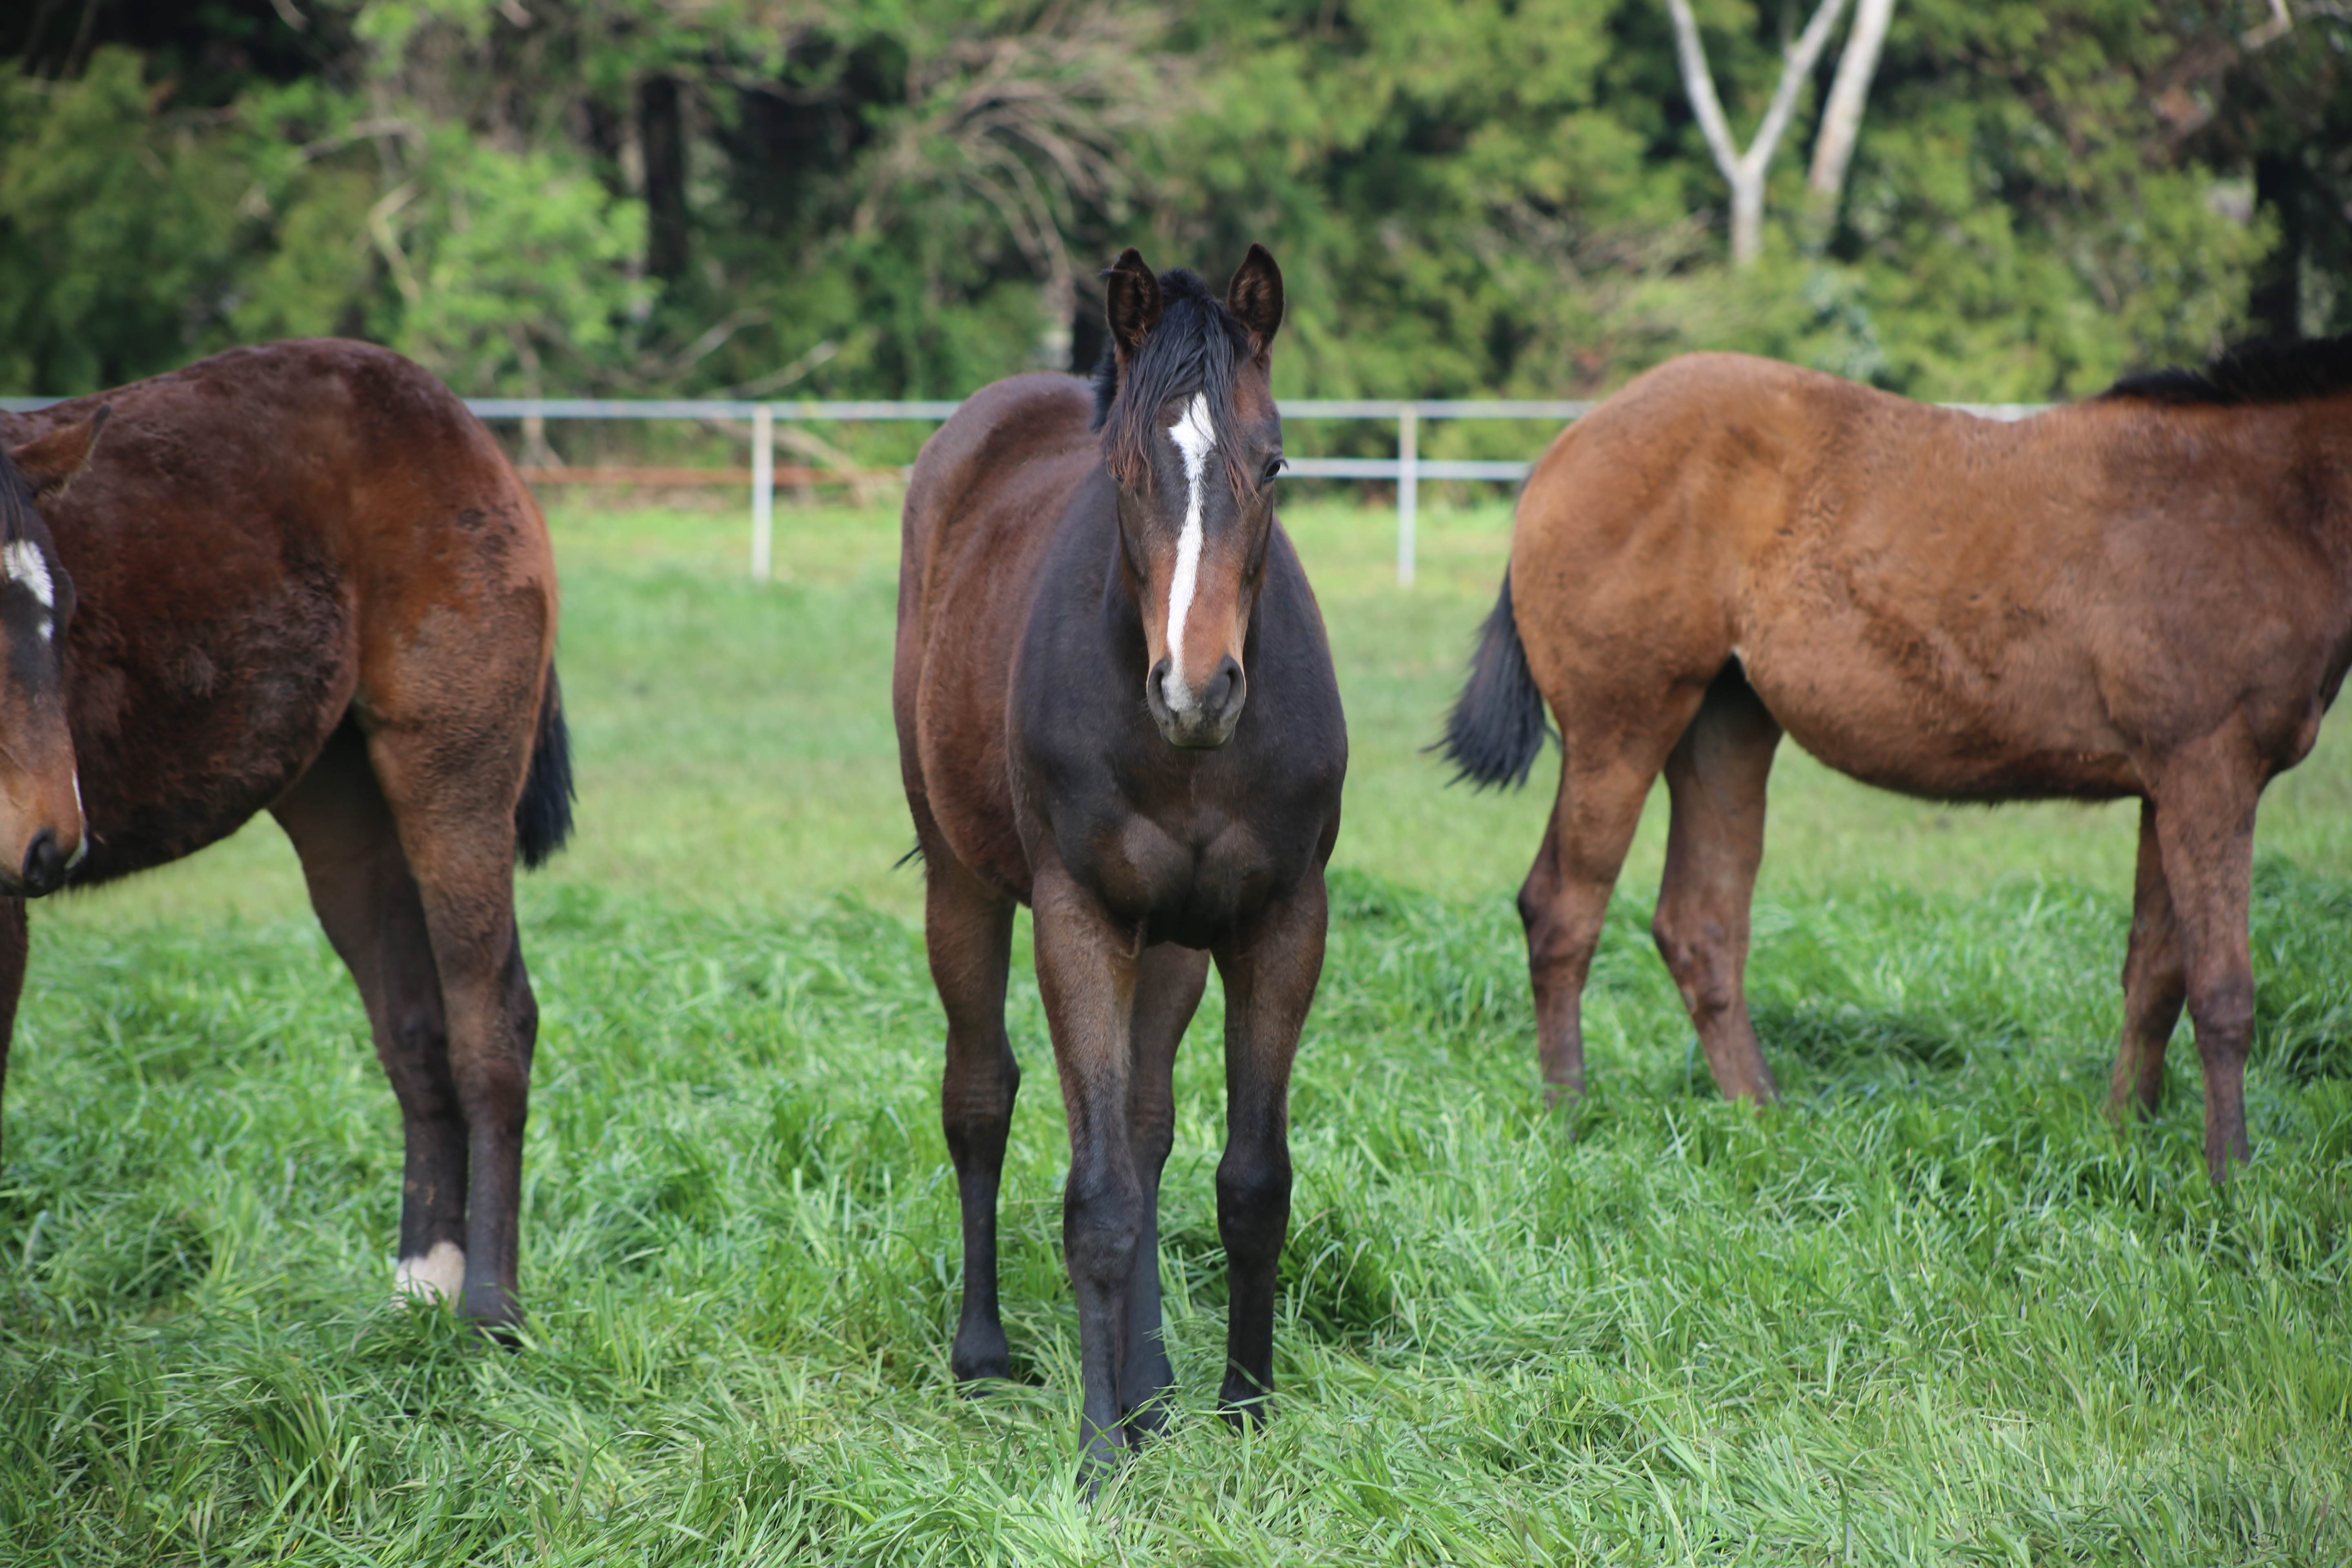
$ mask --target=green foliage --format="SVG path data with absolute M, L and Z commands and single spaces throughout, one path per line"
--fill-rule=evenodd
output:
M 575 158 L 537 152 L 513 153 L 482 145 L 455 127 L 435 130 L 414 165 L 407 188 L 415 193 L 395 219 L 386 218 L 383 247 L 401 299 L 389 342 L 458 385 L 546 392 L 541 354 L 565 356 L 551 372 L 558 387 L 590 379 L 616 355 L 629 315 L 649 301 L 646 288 L 629 276 L 627 265 L 643 247 L 644 214 L 639 204 L 613 201 Z
M 142 78 L 139 57 L 122 48 L 99 50 L 80 80 L 58 85 L 0 75 L 0 384 L 79 391 L 127 380 L 194 356 L 231 279 L 236 211 L 248 182 L 237 162 L 213 140 L 171 123 Z
M 74 391 L 271 332 L 356 331 L 407 349 L 467 392 L 530 388 L 946 395 L 1098 342 L 1095 269 L 1124 243 L 1217 272 L 1255 238 L 1276 247 L 1292 288 L 1280 390 L 1331 395 L 1594 394 L 1670 353 L 1711 346 L 1774 354 L 1927 397 L 2017 401 L 2082 395 L 2129 367 L 2200 360 L 2252 322 L 2325 328 L 2352 308 L 2350 22 L 2320 7 L 2279 38 L 2255 39 L 2262 7 L 2214 0 L 1907 0 L 1896 9 L 1851 174 L 1832 222 L 1801 221 L 1805 149 L 1835 50 L 1808 84 L 1769 184 L 1767 255 L 1748 269 L 1722 261 L 1722 184 L 1687 108 L 1664 12 L 1651 0 L 1210 4 L 1177 12 L 1132 0 L 991 5 L 617 0 L 521 8 L 495 0 L 320 0 L 308 44 L 260 0 L 227 0 L 192 35 L 100 48 L 63 80 L 13 77 L 0 97 L 9 153 L 0 178 L 0 381 Z M 1801 6 L 1714 0 L 1699 8 L 1706 47 L 1737 132 L 1753 131 Z M 1466 427 L 1435 433 L 1441 453 L 1507 439 Z

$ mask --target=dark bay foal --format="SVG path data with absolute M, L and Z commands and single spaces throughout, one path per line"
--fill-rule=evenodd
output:
M 403 1117 L 406 1147 L 396 1288 L 458 1301 L 466 1316 L 492 1328 L 515 1321 L 522 1136 L 537 1014 L 513 920 L 513 863 L 551 854 L 570 828 L 569 752 L 552 664 L 558 601 L 551 545 L 537 505 L 488 434 L 448 389 L 404 358 L 362 343 L 317 341 L 233 352 L 161 377 L 0 422 L 26 483 L 0 472 L 0 503 L 9 513 L 0 621 L 9 651 L 0 711 L 0 1069 L 26 965 L 26 894 L 110 880 L 194 853 L 268 809 L 293 839 L 319 919 L 356 982 Z
M 1156 1215 L 1159 1181 L 1171 1144 L 1173 1058 L 1215 962 L 1226 994 L 1227 1146 L 1216 1176 L 1219 1226 L 1233 1273 L 1223 1405 L 1231 1420 L 1264 1415 L 1270 1388 L 1276 1262 L 1288 1218 L 1287 1088 L 1293 1058 L 1321 969 L 1327 916 L 1323 872 L 1338 832 L 1347 737 L 1317 603 L 1273 510 L 1282 432 L 1267 374 L 1284 297 L 1274 259 L 1254 246 L 1221 302 L 1189 271 L 1153 275 L 1132 249 L 1107 274 L 1111 351 L 1096 383 L 1044 374 L 1002 381 L 974 395 L 923 448 L 905 508 L 894 704 L 904 779 L 926 870 L 929 961 L 949 1021 L 942 1118 L 962 1201 L 966 1292 L 951 1363 L 960 1379 L 1006 1375 L 1010 1363 L 996 1297 L 995 1205 L 1019 1072 L 1003 1023 L 1014 906 L 1033 907 L 1036 963 L 1073 1143 L 1063 1238 L 1079 1312 L 1084 1391 L 1081 1433 L 1096 1479 L 1121 1448 L 1161 1424 L 1173 1374 L 1160 1336 Z

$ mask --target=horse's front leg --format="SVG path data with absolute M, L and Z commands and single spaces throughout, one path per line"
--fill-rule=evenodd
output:
M 1129 1030 L 1141 952 L 1140 932 L 1118 921 L 1056 862 L 1039 866 L 1033 884 L 1035 963 L 1067 1115 L 1073 1158 L 1065 1197 L 1064 1251 L 1078 1310 L 1083 1393 L 1080 1433 L 1090 1490 L 1097 1486 L 1125 1445 L 1119 1378 L 1127 1358 L 1127 1295 L 1144 1225 L 1144 1192 L 1131 1148 L 1129 1127 Z
M 1273 1327 L 1279 1254 L 1286 1233 L 1292 1181 L 1287 1136 L 1287 1087 L 1300 1034 L 1320 976 L 1328 910 L 1321 870 L 1318 867 L 1285 899 L 1269 906 L 1213 952 L 1226 995 L 1227 1145 L 1216 1175 L 1220 1234 L 1228 1255 L 1231 1279 L 1227 1366 L 1220 1400 L 1227 1419 L 1238 1425 L 1271 1415 Z
M 28 955 L 28 923 L 25 900 L 0 897 L 0 1091 L 4 1091 L 14 1025 L 26 973 Z
M 1120 1376 L 1122 1411 L 1130 1442 L 1164 1427 L 1173 1375 L 1164 1342 L 1158 1267 L 1159 1252 L 1156 1217 L 1161 1175 L 1173 1142 L 1172 1068 L 1181 1039 L 1203 994 L 1209 960 L 1207 953 L 1166 943 L 1145 951 L 1140 963 L 1130 1026 L 1129 1124 L 1131 1153 L 1142 1189 L 1142 1224 L 1127 1294 L 1127 1352 Z

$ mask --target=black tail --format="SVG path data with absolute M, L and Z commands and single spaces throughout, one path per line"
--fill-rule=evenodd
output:
M 1516 623 L 1507 569 L 1496 605 L 1484 625 L 1466 684 L 1448 717 L 1444 737 L 1436 748 L 1458 767 L 1454 782 L 1468 779 L 1477 787 L 1524 785 L 1549 731 L 1543 699 L 1532 677 Z
M 517 853 L 527 868 L 538 868 L 568 840 L 572 826 L 572 803 L 575 798 L 568 737 L 556 674 L 551 668 L 528 777 L 516 810 Z

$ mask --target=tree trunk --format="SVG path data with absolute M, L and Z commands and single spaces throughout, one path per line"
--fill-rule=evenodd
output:
M 1750 166 L 1745 161 L 1727 174 L 1730 182 L 1730 254 L 1735 266 L 1745 267 L 1753 263 L 1760 254 L 1764 207 L 1765 184 L 1764 169 L 1759 165 Z
M 2277 246 L 2256 267 L 2248 302 L 2249 323 L 2263 336 L 2289 339 L 2302 335 L 2301 290 L 2303 256 L 2306 232 L 2305 173 L 2293 155 L 2264 152 L 2254 158 L 2256 212 L 2270 207 L 2279 216 Z
M 1805 30 L 1787 52 L 1780 81 L 1749 146 L 1743 153 L 1733 141 L 1711 78 L 1689 0 L 1666 0 L 1676 39 L 1678 63 L 1694 113 L 1732 194 L 1731 251 L 1735 265 L 1748 267 L 1760 255 L 1764 190 L 1769 166 L 1792 114 L 1797 95 L 1825 45 L 1845 0 L 1822 0 Z
M 672 77 L 651 77 L 641 84 L 639 93 L 639 132 L 648 222 L 646 272 L 667 284 L 683 278 L 688 263 L 688 219 L 686 197 L 686 151 L 679 85 Z
M 1858 136 L 1864 111 L 1894 8 L 1895 0 L 1857 0 L 1857 9 L 1823 112 L 1808 181 L 1810 204 L 1815 224 L 1823 232 L 1833 222 Z

